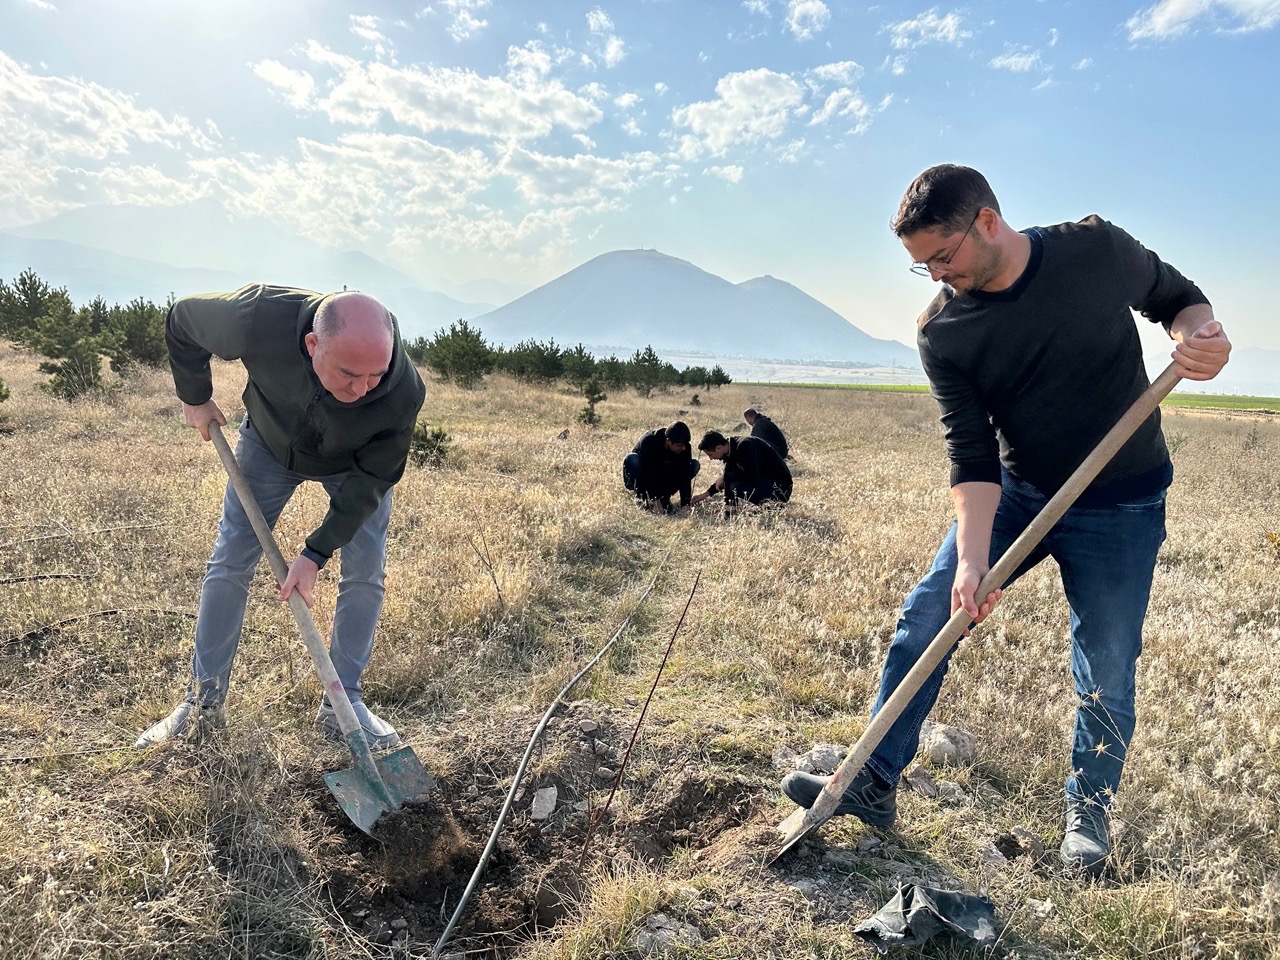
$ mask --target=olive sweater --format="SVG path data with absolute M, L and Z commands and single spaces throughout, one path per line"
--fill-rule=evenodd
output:
M 1032 245 L 1030 260 L 1021 277 L 1007 291 L 958 293 L 945 285 L 920 319 L 917 338 L 922 364 L 942 414 L 953 485 L 969 481 L 1000 482 L 1001 466 L 1048 495 L 1056 491 L 1149 384 L 1131 309 L 1168 328 L 1183 307 L 1209 302 L 1197 287 L 1122 230 L 1094 215 L 1082 221 L 1026 231 Z M 1157 409 L 1139 428 L 1094 481 L 1081 502 L 1117 502 L 1129 494 L 1163 488 L 1172 476 Z
M 243 362 L 249 377 L 242 397 L 254 428 L 281 466 L 310 479 L 350 472 L 320 525 L 306 538 L 307 551 L 323 560 L 350 541 L 404 472 L 417 415 L 426 397 L 424 384 L 404 351 L 397 327 L 390 369 L 375 388 L 354 403 L 342 403 L 326 391 L 315 374 L 303 340 L 325 295 L 305 290 L 252 283 L 233 292 L 184 297 L 173 304 L 166 320 L 166 340 L 177 393 L 182 402 L 196 406 L 212 398 L 211 355 Z

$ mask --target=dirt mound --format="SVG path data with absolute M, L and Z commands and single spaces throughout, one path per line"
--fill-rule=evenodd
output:
M 450 949 L 486 951 L 497 957 L 567 917 L 584 895 L 580 865 L 589 833 L 591 862 L 614 864 L 630 861 L 659 864 L 680 847 L 702 849 L 724 830 L 742 824 L 750 813 L 752 791 L 746 781 L 708 774 L 694 765 L 645 764 L 653 772 L 632 782 L 629 770 L 607 818 L 600 816 L 634 718 L 618 723 L 609 707 L 584 701 L 557 716 L 546 732 L 539 759 L 530 766 L 495 850 L 461 920 Z M 538 718 L 527 713 L 488 722 L 482 730 L 443 732 L 432 748 L 468 761 L 441 773 L 436 792 L 378 820 L 373 840 L 348 823 L 341 828 L 340 843 L 324 853 L 328 892 L 343 918 L 372 941 L 416 954 L 433 945 L 460 899 L 497 818 L 517 766 Z M 556 805 L 545 819 L 533 821 L 530 806 L 536 791 L 555 787 Z M 337 820 L 345 820 L 330 797 L 317 803 Z

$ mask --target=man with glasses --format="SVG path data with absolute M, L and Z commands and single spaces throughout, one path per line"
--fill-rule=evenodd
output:
M 914 261 L 910 270 L 944 284 L 918 321 L 918 349 L 944 424 L 956 520 L 924 578 L 907 597 L 886 659 L 873 712 L 878 712 L 953 612 L 962 607 L 979 624 L 1000 599 L 1001 590 L 976 598 L 979 581 L 1148 385 L 1131 309 L 1163 325 L 1176 345 L 1172 355 L 1185 379 L 1211 380 L 1227 362 L 1231 346 L 1202 291 L 1122 230 L 1099 217 L 1018 232 L 1009 226 L 985 177 L 971 168 L 947 164 L 927 169 L 910 185 L 890 226 Z M 1099 874 L 1111 849 L 1106 812 L 1119 783 L 1134 725 L 1135 671 L 1156 556 L 1165 535 L 1165 493 L 1173 473 L 1157 410 L 1141 426 L 1009 580 L 1013 582 L 1047 556 L 1056 559 L 1071 612 L 1071 666 L 1078 697 L 1061 856 L 1067 866 Z M 917 752 L 920 727 L 940 692 L 949 655 L 913 698 L 843 798 L 836 814 L 851 814 L 876 827 L 893 826 L 899 777 Z M 782 781 L 785 794 L 809 808 L 828 778 L 795 772 Z

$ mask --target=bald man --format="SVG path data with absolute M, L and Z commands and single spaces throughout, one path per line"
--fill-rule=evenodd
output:
M 241 360 L 249 375 L 243 398 L 247 413 L 239 431 L 236 456 L 257 503 L 272 527 L 295 489 L 306 480 L 321 482 L 329 497 L 329 510 L 291 565 L 278 597 L 285 602 L 295 589 L 310 607 L 319 570 L 340 550 L 341 570 L 329 653 L 372 748 L 397 746 L 398 733 L 364 705 L 360 677 L 369 660 L 384 594 L 385 548 L 393 485 L 403 476 L 416 419 L 425 397 L 424 384 L 405 353 L 392 315 L 373 297 L 353 292 L 324 295 L 310 291 L 257 284 L 229 293 L 197 295 L 175 301 L 166 320 L 166 338 L 170 363 L 186 423 L 208 442 L 210 423 L 227 424 L 212 395 L 211 356 Z M 263 551 L 236 494 L 228 483 L 218 533 L 202 587 L 190 681 L 184 700 L 169 715 L 144 732 L 135 745 L 141 748 L 222 724 L 233 659 L 239 644 L 250 580 Z M 342 739 L 331 705 L 323 700 L 314 724 L 327 738 Z

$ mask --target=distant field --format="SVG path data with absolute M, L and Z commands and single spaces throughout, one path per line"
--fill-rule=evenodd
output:
M 1174 392 L 1163 403 L 1168 406 L 1190 408 L 1257 412 L 1280 414 L 1280 398 L 1268 397 L 1183 393 Z M 898 393 L 928 393 L 928 386 L 923 384 L 892 384 L 765 382 L 736 381 L 744 385 L 779 387 L 783 386 Z

